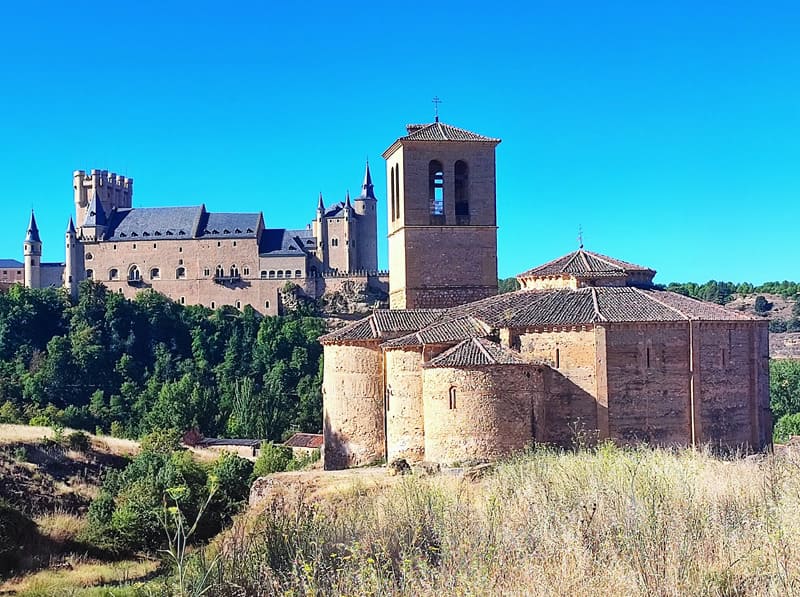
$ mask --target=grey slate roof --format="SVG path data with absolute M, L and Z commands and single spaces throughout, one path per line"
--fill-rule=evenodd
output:
M 499 143 L 500 139 L 485 136 L 463 129 L 437 121 L 429 124 L 410 124 L 406 126 L 408 135 L 400 139 L 406 141 L 469 141 Z
M 519 353 L 501 346 L 485 338 L 471 338 L 461 342 L 452 348 L 444 352 L 425 364 L 424 368 L 455 368 L 462 367 L 496 365 L 521 365 L 526 363 Z
M 83 226 L 87 227 L 104 226 L 108 224 L 107 216 L 101 202 L 98 200 L 96 192 L 88 206 L 86 217 Z
M 116 210 L 112 213 L 105 240 L 130 240 L 140 238 L 256 238 L 262 222 L 261 213 L 220 213 L 208 212 L 201 206 L 178 207 L 132 208 Z
M 303 239 L 295 235 L 295 231 L 284 229 L 265 229 L 262 234 L 259 249 L 260 257 L 305 256 L 303 246 Z
M 609 257 L 580 248 L 580 249 L 522 273 L 517 277 L 532 277 L 565 274 L 590 277 L 596 275 L 600 275 L 604 277 L 611 277 L 616 276 L 623 277 L 630 273 L 651 273 L 655 276 L 655 270 Z
M 256 238 L 261 222 L 261 213 L 242 213 L 204 212 L 204 218 L 201 224 L 198 236 L 209 238 Z
M 0 268 L 11 269 L 20 269 L 24 268 L 24 263 L 13 259 L 0 259 Z
M 37 224 L 35 218 L 33 210 L 32 209 L 28 228 L 26 233 L 25 242 L 41 242 L 40 236 Z

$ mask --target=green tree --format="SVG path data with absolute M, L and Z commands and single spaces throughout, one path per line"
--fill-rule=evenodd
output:
M 800 412 L 800 360 L 783 359 L 770 361 L 770 405 L 775 418 L 779 419 L 783 416 Z

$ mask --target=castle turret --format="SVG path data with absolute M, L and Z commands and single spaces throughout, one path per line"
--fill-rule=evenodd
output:
M 80 256 L 80 247 L 77 238 L 77 234 L 72 217 L 70 217 L 65 236 L 65 261 L 64 286 L 68 291 L 72 298 L 77 298 L 78 294 L 78 286 L 80 279 L 80 265 L 81 261 Z
M 89 240 L 102 240 L 107 229 L 107 220 L 106 213 L 101 202 L 96 194 L 90 202 L 86 211 L 86 217 L 81 228 L 81 237 Z
M 377 204 L 368 161 L 367 161 L 361 194 L 353 202 L 353 210 L 359 216 L 357 230 L 357 244 L 355 252 L 357 261 L 357 268 L 369 271 L 376 271 L 378 267 L 377 250 L 377 217 L 376 210 Z
M 84 170 L 73 171 L 73 179 L 74 199 L 76 212 L 75 221 L 80 227 L 86 219 L 89 205 L 94 198 L 98 199 L 106 214 L 111 214 L 114 210 L 132 208 L 133 179 L 105 170 L 92 169 L 88 176 Z M 78 237 L 83 232 L 78 229 Z
M 24 283 L 27 288 L 41 288 L 41 266 L 42 244 L 39 233 L 33 210 L 32 210 L 29 224 L 24 241 Z

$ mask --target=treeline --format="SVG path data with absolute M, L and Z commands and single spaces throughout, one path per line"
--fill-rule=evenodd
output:
M 301 307 L 297 312 L 281 317 L 262 317 L 249 306 L 240 311 L 228 306 L 213 311 L 201 306 L 184 307 L 155 292 L 145 291 L 132 300 L 108 291 L 105 286 L 88 281 L 82 284 L 76 305 L 61 289 L 31 290 L 18 285 L 0 296 L 0 422 L 61 425 L 137 439 L 155 429 L 198 429 L 207 436 L 247 437 L 280 441 L 291 431 L 321 432 L 321 348 L 316 339 L 324 330 L 324 321 Z
M 788 299 L 796 299 L 800 293 L 800 283 L 790 281 L 774 282 L 768 282 L 757 286 L 750 283 L 737 283 L 711 280 L 703 284 L 693 282 L 677 283 L 673 282 L 661 287 L 667 290 L 695 298 L 724 305 L 732 300 L 734 294 L 746 295 L 755 294 L 776 294 Z

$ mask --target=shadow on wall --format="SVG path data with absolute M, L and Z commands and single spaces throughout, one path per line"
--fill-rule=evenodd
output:
M 552 444 L 566 448 L 594 446 L 598 439 L 598 417 L 607 417 L 607 407 L 599 406 L 595 397 L 555 369 L 546 368 L 545 377 L 544 405 L 534 410 L 534 436 L 537 442 Z
M 347 444 L 347 438 L 332 430 L 329 418 L 326 412 L 324 416 L 323 425 L 324 451 L 323 449 L 323 466 L 324 470 L 339 470 L 347 468 L 351 465 L 352 456 Z

